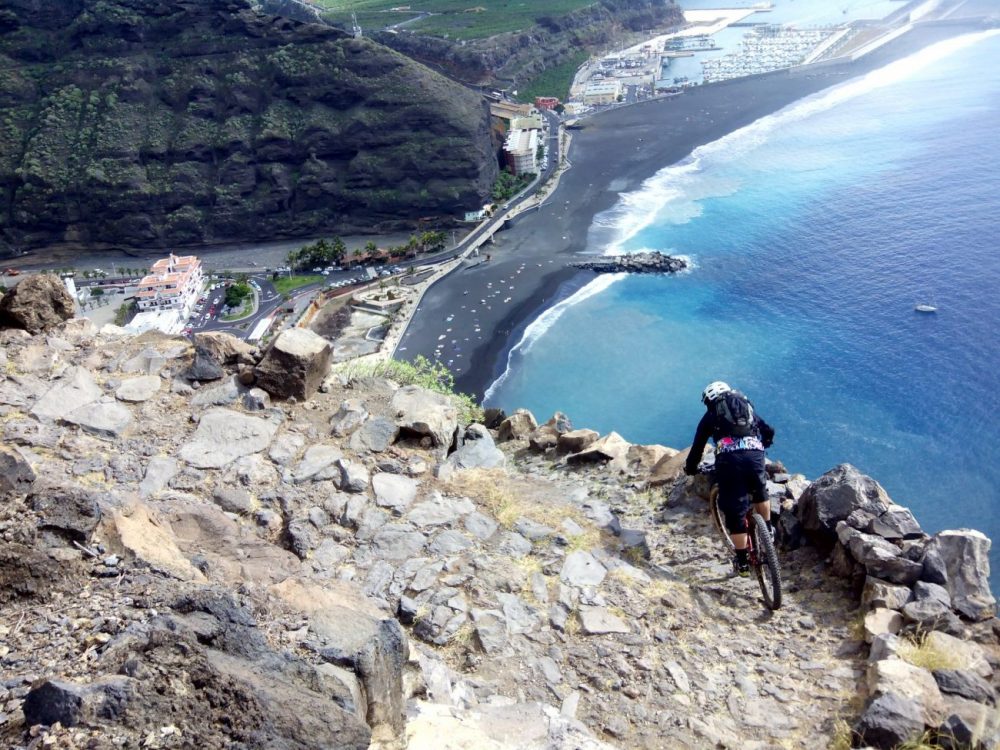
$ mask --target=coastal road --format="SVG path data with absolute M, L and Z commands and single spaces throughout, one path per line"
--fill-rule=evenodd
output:
M 653 99 L 626 107 L 618 107 L 586 118 L 584 127 L 574 134 L 572 153 L 573 167 L 562 175 L 558 186 L 538 210 L 532 210 L 495 237 L 492 262 L 458 269 L 440 280 L 426 292 L 398 346 L 396 356 L 410 360 L 419 354 L 449 365 L 459 390 L 479 396 L 506 367 L 510 347 L 517 343 L 526 326 L 557 301 L 587 283 L 594 275 L 567 266 L 587 249 L 588 241 L 600 241 L 588 235 L 596 215 L 612 207 L 621 193 L 637 189 L 660 168 L 681 161 L 698 146 L 716 140 L 799 99 L 879 67 L 957 32 L 946 28 L 928 28 L 925 33 L 911 33 L 850 64 L 818 67 L 795 77 L 783 73 L 691 88 L 683 96 Z

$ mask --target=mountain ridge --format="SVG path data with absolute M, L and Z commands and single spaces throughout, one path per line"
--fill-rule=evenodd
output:
M 157 0 L 80 0 L 64 5 L 15 1 L 0 18 L 0 139 L 18 145 L 0 154 L 0 236 L 14 248 L 27 249 L 59 245 L 149 247 L 316 235 L 326 232 L 373 232 L 411 227 L 424 218 L 445 224 L 487 196 L 496 172 L 486 107 L 473 92 L 374 42 L 354 39 L 331 27 L 259 14 L 246 0 L 168 3 Z

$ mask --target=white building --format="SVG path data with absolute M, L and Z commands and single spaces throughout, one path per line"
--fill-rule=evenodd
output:
M 181 311 L 175 308 L 164 308 L 140 312 L 125 326 L 126 330 L 139 334 L 149 331 L 154 330 L 169 334 L 178 334 L 184 329 L 185 319 L 181 315 Z
M 504 148 L 507 164 L 514 175 L 537 174 L 538 170 L 537 158 L 539 130 L 512 130 L 508 133 Z
M 611 104 L 616 102 L 621 94 L 621 81 L 614 79 L 607 80 L 591 80 L 587 85 L 584 91 L 583 98 L 584 105 L 598 105 Z
M 201 291 L 203 282 L 203 274 L 200 261 L 194 256 L 176 256 L 172 254 L 168 258 L 160 260 L 153 264 L 150 274 L 144 277 L 138 284 L 135 296 L 140 312 L 154 310 L 174 309 L 182 312 L 182 318 L 190 313 Z

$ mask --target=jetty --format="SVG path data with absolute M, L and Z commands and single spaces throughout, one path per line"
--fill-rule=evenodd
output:
M 600 273 L 616 273 L 620 272 L 635 273 L 675 273 L 687 268 L 688 264 L 684 259 L 655 251 L 639 253 L 596 257 L 588 260 L 572 262 L 571 266 L 594 271 Z

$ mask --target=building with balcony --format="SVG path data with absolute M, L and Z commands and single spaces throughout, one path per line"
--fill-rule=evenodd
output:
M 159 260 L 154 263 L 149 274 L 138 283 L 135 295 L 137 306 L 141 312 L 155 310 L 180 310 L 183 317 L 188 314 L 197 300 L 202 288 L 203 274 L 200 260 L 194 256 L 178 256 L 171 254 L 168 258 Z

